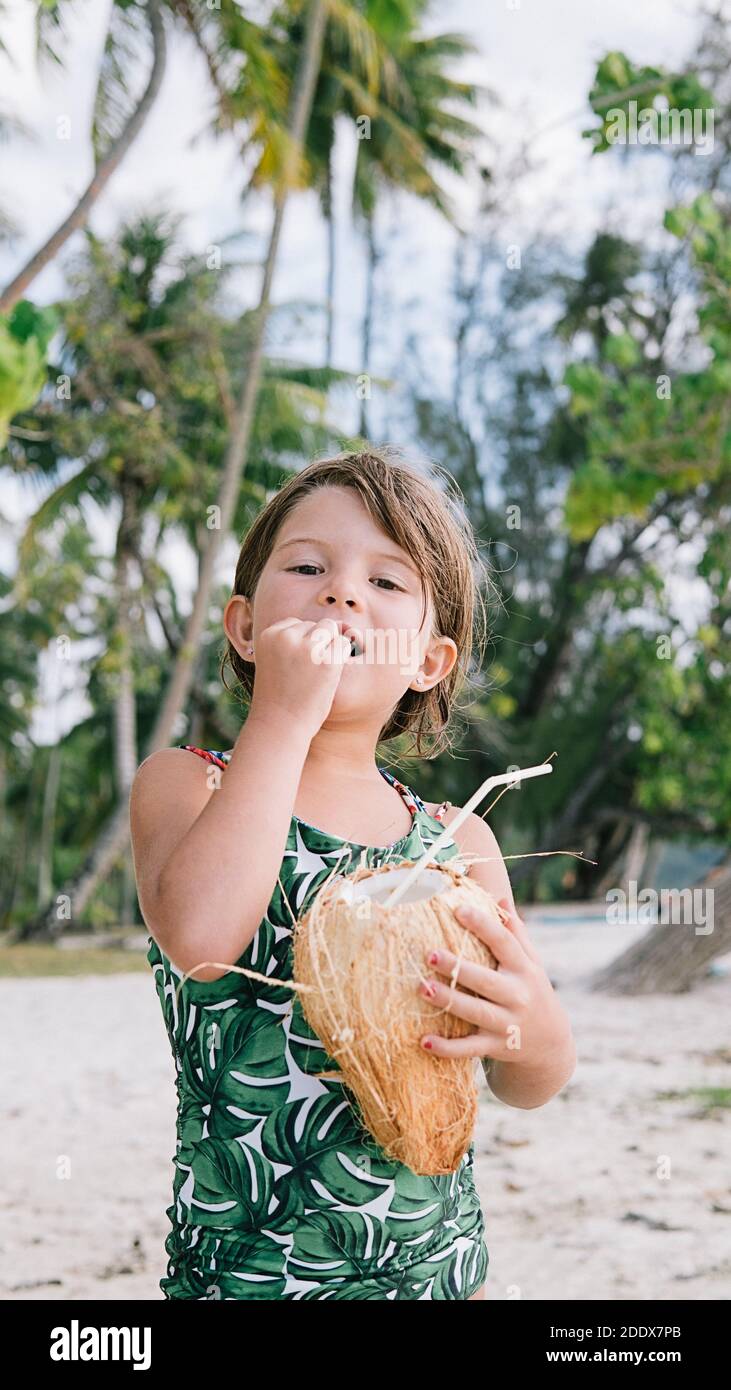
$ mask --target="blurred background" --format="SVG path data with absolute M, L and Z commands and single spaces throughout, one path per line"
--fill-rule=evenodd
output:
M 157 1297 L 174 1119 L 171 1061 L 154 1000 L 129 848 L 127 797 L 137 766 L 154 748 L 185 742 L 224 750 L 234 744 L 244 711 L 221 683 L 222 619 L 242 534 L 267 498 L 310 457 L 387 442 L 447 469 L 459 485 L 493 580 L 488 655 L 474 677 L 453 752 L 416 765 L 391 745 L 382 757 L 427 799 L 462 803 L 489 773 L 555 758 L 553 775 L 503 793 L 489 812 L 522 910 L 574 1020 L 581 1062 L 572 1083 L 547 1107 L 523 1114 L 485 1094 L 480 1174 L 492 1258 L 488 1297 L 716 1298 L 728 1295 L 731 1192 L 720 1162 L 729 1113 L 728 968 L 731 949 L 731 427 L 730 10 L 727 4 L 621 0 L 293 0 L 206 4 L 196 0 L 10 0 L 0 6 L 0 853 L 0 982 L 8 1037 L 33 1040 L 10 1048 L 4 1112 L 16 1122 L 13 1172 L 2 1201 L 25 1213 L 3 1281 L 7 1297 Z

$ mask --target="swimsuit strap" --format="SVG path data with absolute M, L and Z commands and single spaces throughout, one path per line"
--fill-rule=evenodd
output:
M 387 768 L 379 767 L 379 771 L 383 776 L 399 793 L 413 816 L 419 811 L 429 815 L 426 807 L 420 797 L 399 780 Z M 221 751 L 217 750 L 200 748 L 194 745 L 178 745 L 179 748 L 195 753 L 207 761 L 223 768 L 228 767 L 228 762 Z M 433 819 L 442 820 L 451 803 L 445 800 L 434 812 Z
M 178 745 L 177 747 L 197 754 L 207 761 L 223 768 L 227 767 L 228 763 L 221 751 L 203 749 L 193 745 Z
M 430 814 L 421 798 L 407 786 L 401 782 L 387 768 L 379 767 L 379 770 L 386 780 L 390 782 L 401 795 L 413 815 L 419 810 L 426 814 Z M 433 815 L 434 819 L 441 820 L 451 803 L 444 800 Z

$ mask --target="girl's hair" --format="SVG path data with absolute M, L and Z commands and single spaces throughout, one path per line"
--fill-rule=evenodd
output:
M 481 589 L 492 587 L 464 510 L 460 491 L 448 472 L 432 464 L 430 478 L 403 461 L 402 451 L 394 446 L 383 446 L 360 452 L 348 452 L 310 464 L 287 481 L 258 514 L 241 544 L 232 593 L 252 598 L 283 521 L 293 508 L 314 490 L 330 486 L 349 487 L 358 494 L 376 523 L 410 556 L 420 575 L 425 596 L 432 595 L 435 631 L 454 640 L 459 656 L 450 674 L 428 691 L 406 690 L 381 731 L 379 742 L 410 734 L 417 755 L 435 756 L 451 743 L 448 730 L 459 688 L 471 678 L 471 665 L 481 666 L 487 634 L 487 612 Z M 228 638 L 219 673 L 227 690 L 225 667 L 228 662 L 248 698 L 252 695 L 255 667 L 243 661 Z

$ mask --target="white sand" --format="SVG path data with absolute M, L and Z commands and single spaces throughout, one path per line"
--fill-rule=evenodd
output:
M 719 1109 L 704 1116 L 696 1098 L 658 1099 L 658 1093 L 729 1084 L 731 978 L 710 979 L 689 995 L 623 999 L 587 993 L 581 977 L 628 945 L 644 929 L 593 925 L 540 926 L 526 913 L 531 935 L 572 1019 L 580 1060 L 573 1079 L 548 1105 L 527 1111 L 502 1104 L 484 1088 L 475 1162 L 490 1254 L 488 1299 L 720 1300 L 731 1297 L 731 1112 Z M 157 1283 L 165 1270 L 166 1209 L 171 1199 L 176 1114 L 173 1063 L 151 974 L 0 981 L 3 1038 L 1 1119 L 3 1146 L 1 1298 L 7 1299 L 163 1299 Z M 65 1161 L 71 1176 L 58 1176 Z

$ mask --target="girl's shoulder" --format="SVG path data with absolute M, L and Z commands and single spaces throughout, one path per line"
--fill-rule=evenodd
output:
M 496 897 L 502 897 L 506 892 L 512 896 L 506 865 L 494 832 L 485 820 L 472 811 L 453 833 L 459 852 L 471 860 L 469 874 Z M 441 823 L 448 828 L 462 808 L 449 803 L 449 807 Z M 427 808 L 432 815 L 432 806 Z
M 488 823 L 481 816 L 471 811 L 456 829 L 454 838 L 459 847 L 466 852 L 478 854 L 499 853 L 499 849 L 495 835 Z M 445 829 L 451 825 L 462 808 L 449 802 L 441 804 L 447 807 L 442 819 Z M 433 812 L 433 805 L 425 803 L 431 815 Z
M 138 896 L 144 919 L 149 925 L 154 916 L 157 888 L 162 868 L 202 811 L 213 791 L 206 774 L 207 769 L 200 759 L 195 759 L 176 748 L 160 748 L 148 756 L 137 768 L 130 791 L 129 804 L 129 823 Z
M 207 775 L 210 771 L 210 764 L 215 763 L 222 768 L 228 764 L 217 755 L 209 756 L 210 750 L 193 749 L 189 744 L 175 747 L 162 747 L 147 756 L 137 767 L 131 788 L 131 806 L 135 809 L 142 805 L 160 805 L 176 801 L 190 789 L 196 797 L 206 788 L 210 795 L 210 784 Z M 201 753 L 200 757 L 191 756 L 192 751 Z

